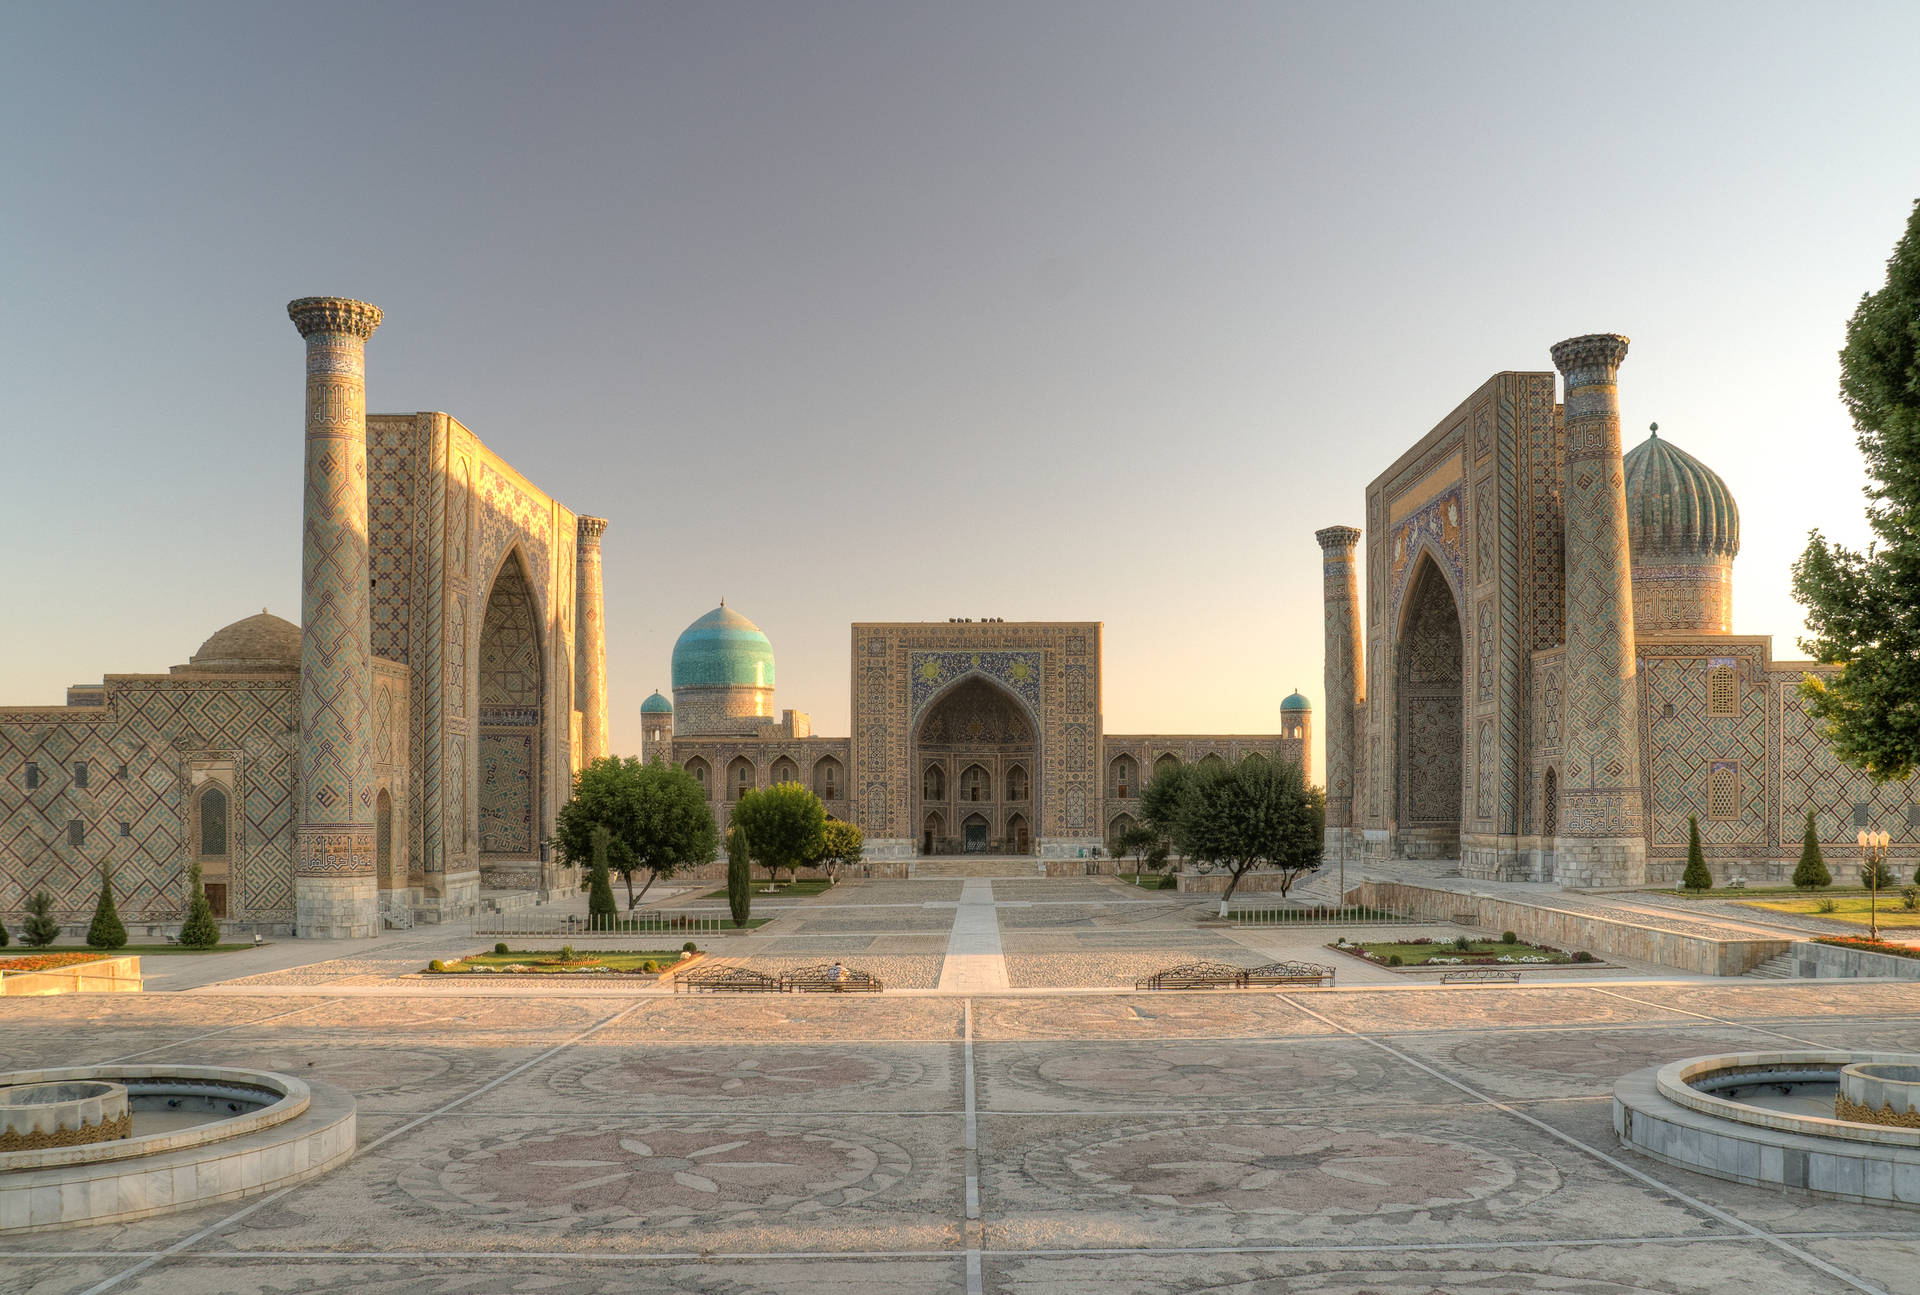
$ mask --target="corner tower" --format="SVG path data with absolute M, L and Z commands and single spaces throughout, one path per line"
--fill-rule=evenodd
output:
M 608 523 L 604 518 L 581 516 L 577 520 L 576 676 L 578 682 L 578 706 L 582 713 L 582 761 L 589 763 L 610 754 L 601 541 Z
M 1354 776 L 1355 725 L 1362 665 L 1361 620 L 1355 550 L 1362 531 L 1345 525 L 1318 530 L 1314 535 L 1323 550 L 1325 731 L 1326 846 L 1337 851 L 1344 837 L 1350 847 L 1356 786 Z
M 289 303 L 288 314 L 307 344 L 300 677 L 299 790 L 294 837 L 296 931 L 305 938 L 366 938 L 378 933 L 372 746 L 367 464 L 364 372 L 365 344 L 384 316 L 377 307 L 347 298 L 301 298 Z
M 1622 335 L 1600 334 L 1573 338 L 1551 347 L 1553 361 L 1564 378 L 1565 473 L 1563 494 L 1565 585 L 1565 705 L 1564 774 L 1560 789 L 1559 859 L 1556 880 L 1573 885 L 1637 885 L 1645 881 L 1645 850 L 1636 699 L 1635 627 L 1617 378 L 1630 341 Z

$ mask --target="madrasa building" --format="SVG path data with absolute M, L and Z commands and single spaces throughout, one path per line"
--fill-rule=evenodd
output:
M 944 622 L 858 623 L 851 626 L 851 720 L 849 737 L 815 737 L 806 713 L 774 709 L 775 661 L 770 640 L 750 620 L 725 603 L 690 624 L 676 642 L 671 659 L 672 700 L 656 692 L 642 704 L 642 757 L 679 763 L 702 784 L 723 832 L 740 795 L 756 787 L 796 781 L 813 788 L 830 815 L 859 825 L 870 861 L 963 853 L 1031 855 L 1041 860 L 1085 860 L 1138 820 L 1142 781 L 1172 764 L 1236 761 L 1249 754 L 1300 763 L 1309 775 L 1313 712 L 1298 692 L 1279 702 L 1281 732 L 1266 735 L 1108 734 L 1102 726 L 1102 623 L 955 619 Z
M 199 863 L 213 911 L 234 930 L 354 939 L 394 926 L 473 913 L 483 887 L 520 889 L 554 883 L 545 841 L 579 767 L 608 749 L 600 546 L 605 520 L 578 514 L 545 494 L 446 413 L 365 414 L 364 353 L 382 313 L 364 302 L 308 297 L 287 308 L 307 347 L 301 623 L 261 612 L 215 631 L 186 662 L 164 673 L 116 674 L 68 689 L 65 706 L 0 708 L 0 912 L 18 913 L 31 893 L 49 891 L 62 923 L 84 927 L 109 862 L 120 913 L 129 922 L 178 923 L 187 900 L 189 865 Z
M 1691 816 L 1717 880 L 1789 881 L 1810 810 L 1836 878 L 1852 872 L 1856 829 L 1870 826 L 1891 834 L 1895 875 L 1910 873 L 1920 852 L 1920 816 L 1911 782 L 1879 785 L 1835 757 L 1797 690 L 1806 675 L 1831 675 L 1835 668 L 1773 658 L 1771 637 L 1731 634 L 1732 565 L 1739 548 L 1739 509 L 1720 475 L 1656 432 L 1623 456 L 1617 382 L 1629 340 L 1606 333 L 1572 339 L 1550 348 L 1557 372 L 1509 372 L 1491 376 L 1366 488 L 1364 530 L 1341 525 L 1320 530 L 1325 600 L 1325 727 L 1329 849 L 1370 858 L 1458 858 L 1464 876 L 1589 886 L 1676 882 L 1684 868 Z M 1364 602 L 1357 551 L 1364 533 Z

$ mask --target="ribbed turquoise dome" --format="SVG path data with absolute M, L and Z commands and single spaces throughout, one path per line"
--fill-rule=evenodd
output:
M 1627 518 L 1635 562 L 1643 551 L 1665 557 L 1680 554 L 1734 558 L 1739 548 L 1739 512 L 1725 481 L 1705 465 L 1655 433 L 1623 456 Z
M 1282 713 L 1301 712 L 1310 712 L 1312 708 L 1309 700 L 1296 690 L 1281 702 L 1280 709 Z
M 672 713 L 674 708 L 670 700 L 656 690 L 642 704 L 640 708 L 642 714 L 663 713 Z
M 757 626 L 724 604 L 698 619 L 679 636 L 672 653 L 672 687 L 676 690 L 689 687 L 733 687 L 774 688 L 775 662 L 770 642 Z

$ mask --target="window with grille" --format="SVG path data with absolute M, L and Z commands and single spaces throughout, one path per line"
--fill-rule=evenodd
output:
M 68 836 L 70 845 L 76 848 L 83 847 L 85 842 L 85 822 L 80 819 L 73 819 L 68 821 Z
M 131 838 L 131 823 L 123 820 L 118 823 L 120 838 Z
M 1870 827 L 1871 807 L 1869 802 L 1856 802 L 1853 807 L 1853 821 L 1856 828 Z
M 199 857 L 203 859 L 222 859 L 228 856 L 228 796 L 219 785 L 209 784 L 201 792 L 198 803 Z
M 40 785 L 41 779 L 39 767 L 36 762 L 27 762 L 24 767 L 25 787 L 29 790 L 37 789 Z
M 1723 717 L 1739 716 L 1739 696 L 1736 667 L 1729 665 L 1715 665 L 1708 670 L 1708 712 L 1710 716 Z
M 79 789 L 86 789 L 89 785 L 89 767 L 87 761 L 74 762 L 72 767 L 75 786 Z
M 1708 818 L 1718 820 L 1736 819 L 1739 815 L 1739 768 L 1737 762 L 1725 762 L 1715 761 L 1710 768 L 1708 782 Z

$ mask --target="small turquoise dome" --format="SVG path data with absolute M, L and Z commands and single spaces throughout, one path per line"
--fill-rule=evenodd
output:
M 1308 699 L 1296 690 L 1282 701 L 1280 708 L 1282 713 L 1303 712 L 1310 712 L 1312 708 Z
M 640 709 L 642 714 L 663 713 L 671 714 L 674 708 L 670 700 L 656 690 L 642 704 Z
M 1733 496 L 1720 476 L 1697 459 L 1657 436 L 1657 430 L 1622 457 L 1631 551 L 1635 562 L 1641 562 L 1643 553 L 1655 561 L 1683 557 L 1732 559 L 1739 550 L 1739 514 Z
M 674 690 L 691 687 L 741 687 L 773 689 L 775 681 L 775 662 L 770 642 L 756 625 L 723 604 L 697 620 L 679 636 L 672 654 L 672 686 Z

